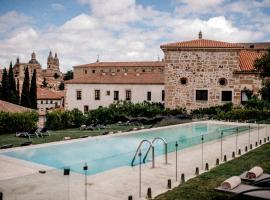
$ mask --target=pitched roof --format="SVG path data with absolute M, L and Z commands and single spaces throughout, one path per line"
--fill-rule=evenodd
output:
M 67 84 L 164 84 L 164 74 L 156 73 L 144 73 L 140 74 L 136 73 L 115 73 L 115 75 L 109 74 L 104 75 L 100 74 L 91 75 L 77 78 L 64 82 Z
M 164 63 L 160 61 L 133 61 L 129 62 L 98 62 L 87 64 L 75 66 L 73 67 L 164 67 Z
M 174 48 L 223 48 L 238 49 L 242 49 L 243 47 L 242 45 L 231 43 L 219 41 L 203 39 L 197 39 L 195 40 L 185 41 L 181 42 L 169 43 L 161 45 L 161 49 Z
M 18 105 L 8 102 L 1 100 L 0 101 L 0 111 L 5 112 L 9 112 L 14 113 L 18 112 L 21 113 L 19 112 L 33 111 L 32 109 L 28 108 Z
M 239 65 L 241 70 L 244 71 L 251 71 L 255 70 L 254 63 L 257 58 L 261 58 L 264 53 L 260 52 L 259 53 L 254 51 L 242 50 L 241 50 L 239 54 Z
M 37 88 L 37 99 L 40 100 L 47 100 L 56 99 L 60 99 L 62 98 L 60 94 L 57 93 L 47 89 L 43 88 Z

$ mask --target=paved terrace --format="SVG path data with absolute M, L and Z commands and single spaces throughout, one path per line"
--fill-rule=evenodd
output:
M 156 158 L 156 167 L 151 169 L 151 162 L 142 166 L 142 196 L 139 198 L 139 166 L 132 167 L 128 166 L 115 169 L 94 175 L 87 176 L 87 195 L 85 191 L 85 176 L 80 174 L 72 173 L 68 176 L 63 176 L 63 171 L 11 158 L 0 156 L 0 191 L 3 191 L 5 200 L 25 199 L 30 200 L 53 200 L 51 199 L 65 200 L 69 199 L 84 200 L 86 195 L 88 200 L 127 200 L 129 195 L 133 195 L 133 199 L 145 199 L 147 194 L 147 188 L 151 187 L 153 197 L 168 190 L 167 185 L 168 178 L 172 180 L 172 186 L 175 187 L 180 184 L 180 177 L 183 172 L 185 174 L 186 180 L 194 177 L 196 167 L 200 167 L 200 173 L 203 173 L 202 166 L 202 146 L 198 145 L 178 151 L 178 179 L 176 182 L 176 172 L 175 167 L 176 161 L 174 152 L 168 154 L 168 158 L 169 164 L 164 165 L 164 156 L 160 156 Z M 204 154 L 203 167 L 204 169 L 206 161 L 211 168 L 215 166 L 217 157 L 220 159 L 220 153 L 221 145 L 220 140 L 208 142 L 204 144 Z M 227 155 L 228 160 L 232 159 L 232 153 L 236 148 L 236 137 L 234 135 L 223 138 L 223 155 Z M 238 135 L 238 145 L 243 154 L 246 146 L 248 146 L 249 134 L 247 131 Z M 259 129 L 259 136 L 263 144 L 265 137 L 270 136 L 270 127 Z M 254 146 L 258 139 L 258 129 L 251 131 L 251 142 Z M 39 169 L 44 169 L 48 172 L 44 174 L 37 173 Z

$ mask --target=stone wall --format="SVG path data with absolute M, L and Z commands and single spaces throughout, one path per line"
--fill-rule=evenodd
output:
M 200 49 L 194 49 L 190 50 L 175 50 L 165 51 L 165 104 L 167 108 L 186 107 L 188 111 L 195 109 L 219 105 L 226 103 L 221 100 L 221 91 L 232 91 L 232 100 L 233 104 L 238 105 L 241 103 L 241 91 L 245 87 L 253 90 L 257 92 L 261 84 L 259 76 L 252 74 L 236 74 L 235 71 L 240 71 L 239 64 L 239 50 L 227 49 L 218 49 L 214 50 Z M 208 90 L 208 101 L 196 101 L 196 89 Z M 219 79 L 223 78 L 227 81 L 225 85 L 220 85 Z M 186 78 L 187 82 L 186 84 L 181 84 L 180 79 L 182 78 Z

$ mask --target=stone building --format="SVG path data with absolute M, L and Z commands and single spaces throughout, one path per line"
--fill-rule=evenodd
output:
M 20 62 L 19 58 L 17 58 L 16 62 L 13 67 L 14 73 L 16 79 L 19 79 L 20 85 L 21 87 L 24 79 L 24 73 L 27 67 L 28 67 L 30 77 L 30 79 L 32 75 L 34 70 L 36 70 L 37 76 L 37 82 L 38 86 L 42 86 L 42 83 L 45 77 L 49 87 L 57 90 L 60 83 L 63 79 L 63 75 L 60 70 L 60 66 L 59 61 L 56 52 L 54 57 L 52 56 L 52 52 L 50 51 L 47 61 L 47 69 L 42 69 L 41 65 L 38 61 L 34 52 L 31 54 L 31 58 L 29 62 L 25 63 Z
M 253 51 L 240 44 L 229 43 L 225 42 L 202 39 L 202 34 L 200 31 L 199 35 L 199 39 L 187 41 L 172 43 L 161 45 L 161 49 L 164 51 L 165 74 L 165 105 L 167 108 L 186 107 L 188 111 L 195 109 L 219 105 L 229 102 L 231 102 L 235 105 L 241 105 L 241 102 L 246 101 L 245 89 L 251 90 L 257 94 L 261 86 L 261 79 L 258 73 L 255 71 L 254 64 L 255 59 L 261 57 L 263 53 L 257 49 Z

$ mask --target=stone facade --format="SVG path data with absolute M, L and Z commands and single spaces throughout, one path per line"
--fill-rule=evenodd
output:
M 165 106 L 168 108 L 185 107 L 189 111 L 195 109 L 219 105 L 229 102 L 227 101 L 222 101 L 222 91 L 231 91 L 232 96 L 231 101 L 234 105 L 240 105 L 243 93 L 241 93 L 245 88 L 250 89 L 257 93 L 261 85 L 261 80 L 258 74 L 254 73 L 242 73 L 239 66 L 239 49 L 223 48 L 218 49 L 200 48 L 193 48 L 189 49 L 184 49 L 164 50 L 165 58 L 164 57 L 165 67 Z M 196 100 L 196 90 L 208 90 L 208 100 Z M 180 82 L 185 78 L 186 84 Z

